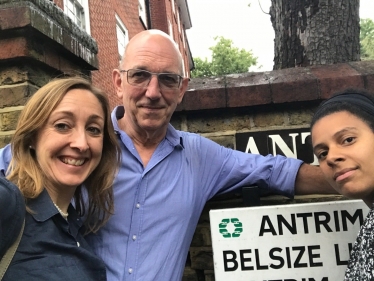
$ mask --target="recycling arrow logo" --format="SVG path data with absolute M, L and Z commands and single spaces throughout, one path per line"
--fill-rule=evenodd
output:
M 239 220 L 238 218 L 224 218 L 226 219 L 222 219 L 221 223 L 219 223 L 219 231 L 223 236 L 225 238 L 236 238 L 240 236 L 240 235 L 243 231 L 242 224 Z M 233 224 L 235 228 L 233 232 L 231 233 L 228 231 L 227 227 L 229 224 Z

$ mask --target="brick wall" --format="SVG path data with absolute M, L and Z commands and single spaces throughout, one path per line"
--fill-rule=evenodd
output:
M 118 14 L 123 21 L 129 31 L 129 37 L 131 38 L 138 33 L 144 30 L 145 29 L 140 20 L 139 17 L 138 1 L 128 0 L 123 1 L 121 0 L 112 0 L 112 6 L 114 7 L 114 11 Z
M 51 79 L 65 73 L 82 73 L 89 76 L 91 71 L 97 68 L 97 46 L 95 41 L 85 33 L 81 32 L 62 11 L 53 2 L 34 0 L 30 1 L 2 0 L 0 4 L 0 122 L 0 148 L 8 143 L 15 128 L 18 116 L 28 98 L 40 87 L 45 84 Z
M 185 64 L 185 69 L 186 77 L 190 77 L 189 74 L 190 74 L 188 58 L 188 45 L 186 41 L 187 36 L 186 35 L 182 19 L 181 21 L 180 9 L 177 4 L 177 0 L 174 0 L 174 13 L 172 9 L 173 1 L 169 1 L 170 7 L 169 12 L 170 10 L 170 19 L 173 25 L 173 33 L 174 41 L 178 44 L 180 53 L 182 54 L 182 57 Z M 180 28 L 179 30 L 178 26 L 178 22 L 179 22 Z
M 98 87 L 104 90 L 107 94 L 112 108 L 121 103 L 121 101 L 117 96 L 112 81 L 112 70 L 119 67 L 119 58 L 117 42 L 115 13 L 117 14 L 128 30 L 130 39 L 132 37 L 144 29 L 144 28 L 139 18 L 138 1 L 128 0 L 121 1 L 119 0 L 112 0 L 108 2 L 104 1 L 94 0 L 90 2 L 91 36 L 97 41 L 99 48 L 98 56 L 99 62 L 99 70 L 92 72 L 93 83 Z
M 170 0 L 149 0 L 150 12 L 150 16 L 152 19 L 151 29 L 158 29 L 164 31 L 164 32 L 169 34 L 168 25 L 168 19 L 170 16 L 170 9 L 168 9 L 167 10 L 168 5 L 169 7 L 170 8 Z
M 120 100 L 117 97 L 115 93 L 111 74 L 113 69 L 118 67 L 119 61 L 117 42 L 115 13 L 112 7 L 108 3 L 107 1 L 89 1 L 91 35 L 97 42 L 100 47 L 98 54 L 99 66 L 99 70 L 92 72 L 92 80 L 94 85 L 104 90 L 108 95 L 111 105 L 118 104 Z
M 128 30 L 130 38 L 145 29 L 139 17 L 138 1 L 130 0 L 111 0 L 109 1 L 93 0 L 89 2 L 91 35 L 96 41 L 99 47 L 98 57 L 99 63 L 99 70 L 92 72 L 93 83 L 98 87 L 104 90 L 108 95 L 110 102 L 112 108 L 122 102 L 117 96 L 112 81 L 112 70 L 118 67 L 119 61 L 117 42 L 115 13 L 117 14 Z M 150 0 L 149 3 L 150 6 L 151 28 L 163 30 L 164 32 L 169 33 L 168 28 L 168 23 L 167 19 L 169 18 L 174 26 L 173 31 L 176 37 L 176 42 L 180 44 L 180 48 L 185 57 L 184 58 L 188 65 L 187 53 L 182 44 L 178 32 L 176 17 L 172 15 L 170 0 Z M 59 5 L 60 0 L 54 2 Z
M 276 129 L 306 128 L 316 107 L 322 100 L 347 87 L 359 87 L 374 92 L 374 61 L 365 61 L 331 65 L 287 69 L 267 72 L 238 74 L 217 78 L 193 79 L 185 96 L 172 118 L 172 123 L 176 128 L 202 134 L 224 146 L 236 149 L 235 133 L 240 132 L 252 132 Z M 86 73 L 98 67 L 96 42 L 88 35 L 80 32 L 53 3 L 34 0 L 28 1 L 2 0 L 0 6 L 0 93 L 0 148 L 9 142 L 19 113 L 28 97 L 51 78 L 64 72 L 75 71 Z M 245 206 L 240 194 L 231 194 L 214 198 L 206 206 L 202 214 L 192 242 L 184 277 L 184 281 L 207 281 L 214 280 L 213 264 L 208 211 L 212 209 Z M 95 4 L 90 1 L 96 22 L 91 24 L 92 33 L 98 36 L 98 42 L 105 43 L 106 37 L 115 35 L 115 14 L 99 2 Z M 111 43 L 103 49 L 99 67 L 106 77 L 102 78 L 97 74 L 94 78 L 96 82 L 111 83 L 110 72 L 118 65 L 117 46 Z M 306 196 L 290 199 L 275 196 L 262 199 L 264 204 L 287 204 L 291 203 L 342 199 L 338 196 Z M 143 27 L 135 18 L 138 12 L 137 7 L 129 0 L 122 2 L 112 2 L 118 14 L 133 13 L 132 19 L 124 23 L 140 31 Z M 102 84 L 104 89 L 112 84 Z M 152 0 L 153 5 L 161 2 Z
M 64 1 L 62 0 L 53 0 L 53 1 L 59 8 L 64 9 Z
M 363 88 L 374 93 L 374 61 L 364 61 L 330 65 L 287 69 L 258 73 L 237 74 L 219 78 L 193 78 L 182 102 L 178 107 L 172 118 L 172 124 L 179 129 L 201 134 L 226 147 L 236 149 L 236 133 L 303 128 L 308 128 L 314 111 L 321 101 L 329 97 L 334 93 L 349 87 Z M 214 209 L 241 207 L 245 206 L 240 193 L 220 196 L 212 199 L 206 206 L 201 216 L 192 242 L 183 281 L 210 281 L 214 279 L 212 246 L 209 223 L 209 210 Z M 263 205 L 302 203 L 345 199 L 340 196 L 296 196 L 293 200 L 279 196 L 270 196 L 261 198 Z

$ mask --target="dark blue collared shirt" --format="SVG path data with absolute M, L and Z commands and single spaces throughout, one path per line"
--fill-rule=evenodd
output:
M 68 209 L 69 216 L 67 221 L 60 215 L 50 198 L 45 189 L 38 198 L 28 201 L 28 205 L 34 214 L 26 213 L 24 232 L 16 253 L 2 281 L 22 281 L 20 280 L 35 281 L 45 280 L 52 281 L 57 281 L 80 280 L 78 281 L 106 280 L 106 272 L 104 264 L 91 250 L 80 231 L 82 223 L 73 206 L 71 204 Z

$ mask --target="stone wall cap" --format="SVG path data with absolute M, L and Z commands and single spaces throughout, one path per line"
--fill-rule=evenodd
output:
M 61 8 L 51 1 L 45 0 L 0 0 L 0 9 L 8 8 L 12 8 L 27 7 L 34 11 L 37 8 L 45 14 L 45 18 L 49 18 L 56 22 L 63 29 L 70 32 L 74 37 L 79 38 L 79 42 L 87 48 L 91 50 L 92 53 L 97 54 L 98 52 L 98 47 L 96 41 L 88 34 L 83 30 L 76 25 L 64 12 Z
M 218 109 L 287 103 L 294 102 L 319 101 L 328 98 L 333 94 L 348 88 L 362 88 L 374 93 L 374 60 L 334 64 L 292 68 L 261 72 L 251 72 L 239 74 L 232 74 L 220 77 L 192 78 L 187 91 L 181 104 L 177 107 L 177 111 L 190 110 L 201 110 Z

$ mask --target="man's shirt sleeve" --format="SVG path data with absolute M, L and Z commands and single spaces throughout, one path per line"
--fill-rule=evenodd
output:
M 0 176 L 5 176 L 11 160 L 12 155 L 11 154 L 11 148 L 10 144 L 9 144 L 4 147 L 5 148 L 0 149 Z

